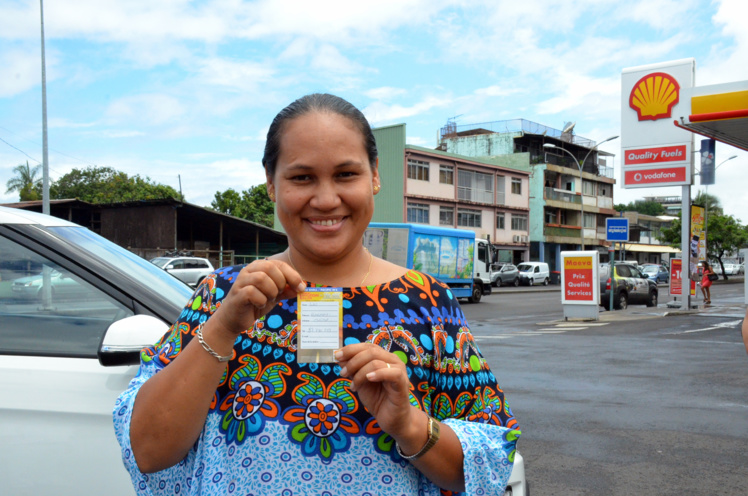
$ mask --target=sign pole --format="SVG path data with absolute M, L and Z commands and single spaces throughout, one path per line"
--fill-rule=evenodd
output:
M 690 203 L 691 185 L 683 185 L 682 190 L 681 217 L 681 255 L 682 262 L 681 271 L 682 297 L 681 310 L 690 310 L 690 299 L 691 287 L 690 280 L 691 276 L 690 257 Z
M 611 288 L 609 301 L 611 312 L 614 308 L 614 299 L 615 277 L 615 271 L 614 267 L 615 263 L 615 248 L 616 244 L 615 240 L 612 244 L 612 250 L 610 258 L 610 268 Z

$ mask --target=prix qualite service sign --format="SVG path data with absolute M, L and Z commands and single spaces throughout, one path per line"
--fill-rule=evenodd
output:
M 580 252 L 561 252 L 563 270 L 561 275 L 562 291 L 562 304 L 589 304 L 597 306 L 599 302 L 599 284 L 597 252 Z
M 681 97 L 682 89 L 694 87 L 695 60 L 693 58 L 651 65 L 624 69 L 622 75 L 622 94 L 621 141 L 623 153 L 621 184 L 625 188 L 635 188 L 686 185 L 692 182 L 692 165 L 693 133 L 674 126 L 674 120 L 678 115 L 679 106 L 684 106 Z

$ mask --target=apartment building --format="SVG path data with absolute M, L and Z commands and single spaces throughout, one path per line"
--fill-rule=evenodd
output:
M 619 215 L 629 219 L 630 234 L 628 243 L 618 243 L 616 253 L 617 259 L 622 258 L 626 260 L 635 260 L 640 263 L 656 263 L 669 262 L 670 258 L 680 253 L 680 249 L 675 249 L 659 240 L 663 228 L 670 227 L 676 217 L 670 216 L 652 216 L 633 211 L 626 211 Z
M 511 156 L 487 158 L 476 158 L 418 146 L 406 143 L 405 123 L 374 129 L 380 158 L 379 167 L 383 190 L 375 197 L 376 207 L 373 221 L 382 222 L 409 222 L 471 230 L 479 237 L 489 239 L 497 250 L 497 261 L 518 263 L 529 259 L 529 229 L 530 173 L 527 156 Z
M 614 155 L 596 149 L 596 142 L 573 134 L 572 124 L 563 131 L 522 119 L 458 126 L 451 122 L 441 129 L 439 148 L 447 152 L 487 160 L 510 156 L 517 157 L 518 165 L 529 170 L 530 204 L 529 221 L 530 259 L 549 263 L 551 270 L 560 270 L 560 251 L 580 250 L 583 238 L 585 249 L 597 249 L 603 262 L 608 258 L 605 224 L 605 218 L 617 215 L 613 207 L 613 168 L 607 163 Z M 547 143 L 554 144 L 557 148 L 544 148 Z

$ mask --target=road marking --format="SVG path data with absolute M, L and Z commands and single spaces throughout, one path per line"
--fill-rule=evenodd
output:
M 669 334 L 691 333 L 702 332 L 713 330 L 735 327 L 743 321 L 741 320 L 732 321 L 719 323 L 718 323 L 706 328 L 689 330 L 680 332 L 670 333 Z
M 578 322 L 574 323 L 560 323 L 555 326 L 558 327 L 565 327 L 572 326 L 570 327 L 582 325 L 587 327 L 592 326 L 604 326 L 610 324 L 608 323 L 591 323 L 581 322 Z
M 588 328 L 586 327 L 571 327 L 565 326 L 564 325 L 563 330 L 557 330 L 557 328 L 549 328 L 539 329 L 539 331 L 548 331 L 563 332 L 573 330 L 582 330 Z

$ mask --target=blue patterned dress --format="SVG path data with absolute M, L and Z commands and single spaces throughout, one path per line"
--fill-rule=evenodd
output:
M 394 440 L 384 432 L 350 389 L 350 381 L 339 376 L 340 367 L 334 364 L 296 363 L 297 326 L 297 299 L 285 300 L 236 339 L 235 354 L 215 393 L 200 439 L 179 464 L 151 475 L 139 472 L 131 450 L 129 435 L 132 406 L 141 384 L 171 362 L 193 337 L 195 329 L 218 308 L 242 267 L 220 268 L 198 287 L 177 321 L 159 343 L 142 351 L 140 371 L 117 402 L 112 416 L 126 467 L 139 495 L 376 495 L 439 495 L 444 493 L 396 453 Z M 410 402 L 453 428 L 463 447 L 466 493 L 476 495 L 502 495 L 512 468 L 518 431 L 514 418 L 495 379 L 472 337 L 464 314 L 448 287 L 429 276 L 412 270 L 400 278 L 381 285 L 344 289 L 344 344 L 372 342 L 397 355 L 406 365 L 411 384 Z

